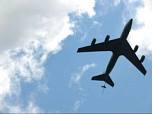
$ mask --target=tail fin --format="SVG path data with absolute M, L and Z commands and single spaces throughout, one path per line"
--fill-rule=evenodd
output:
M 109 75 L 103 74 L 101 75 L 100 75 L 92 77 L 92 80 L 104 81 L 105 82 L 111 86 L 114 87 L 114 83 L 111 79 Z

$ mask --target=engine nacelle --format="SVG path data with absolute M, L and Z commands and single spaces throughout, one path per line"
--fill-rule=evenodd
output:
M 138 50 L 139 46 L 137 44 L 134 48 L 134 52 L 136 52 Z
M 94 45 L 96 43 L 96 39 L 94 38 L 91 43 L 91 45 Z
M 140 60 L 141 64 L 145 59 L 145 56 L 143 54 Z
M 108 34 L 105 39 L 105 43 L 107 43 L 109 41 L 110 37 Z

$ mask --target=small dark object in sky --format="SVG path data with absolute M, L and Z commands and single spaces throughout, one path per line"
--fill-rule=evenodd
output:
M 105 88 L 107 87 L 104 85 L 100 87 Z
M 130 19 L 128 23 L 126 24 L 122 33 L 120 37 L 121 38 L 110 40 L 109 41 L 110 37 L 111 36 L 107 35 L 104 42 L 96 44 L 96 40 L 95 37 L 91 43 L 91 45 L 83 47 L 78 49 L 77 52 L 89 52 L 106 51 L 112 51 L 113 54 L 111 58 L 104 74 L 92 77 L 92 80 L 104 81 L 106 83 L 113 87 L 114 87 L 114 83 L 110 77 L 109 75 L 111 72 L 116 62 L 119 57 L 119 56 L 123 55 L 124 56 L 139 70 L 142 74 L 146 75 L 146 70 L 142 64 L 145 58 L 145 56 L 143 55 L 140 60 L 135 53 L 138 49 L 138 45 L 137 44 L 133 50 L 127 40 L 128 35 L 131 29 L 133 19 Z M 103 86 L 101 87 L 105 88 L 107 87 Z

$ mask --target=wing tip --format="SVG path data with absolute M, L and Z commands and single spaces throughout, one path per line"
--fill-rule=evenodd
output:
M 77 50 L 77 53 L 81 52 L 79 47 Z
M 144 71 L 143 73 L 145 77 L 147 72 L 147 71 Z

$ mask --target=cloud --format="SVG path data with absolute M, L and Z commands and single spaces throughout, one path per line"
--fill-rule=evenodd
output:
M 83 105 L 83 100 L 78 100 L 76 101 L 75 101 L 73 110 L 75 111 L 73 112 L 77 112 L 79 109 L 81 105 L 82 103 Z
M 152 17 L 152 13 L 151 15 L 152 7 L 151 3 L 152 4 L 151 0 L 140 0 L 142 1 L 134 0 L 129 0 L 127 1 L 123 0 L 124 6 L 125 4 L 124 12 L 122 16 L 122 17 L 124 24 L 131 18 L 133 18 L 133 24 L 132 31 L 131 29 L 128 39 L 133 49 L 136 46 L 134 45 L 139 45 L 139 50 L 138 48 L 137 54 L 141 56 L 142 55 L 144 54 L 149 56 L 150 55 L 152 54 L 152 45 L 151 47 L 152 42 L 151 38 L 152 26 L 151 27 L 152 21 L 151 22 Z M 120 2 L 119 0 L 115 0 L 115 1 L 117 4 L 117 6 Z
M 40 108 L 36 106 L 33 102 L 29 101 L 28 105 L 25 107 L 21 107 L 21 104 L 19 104 L 15 106 L 11 106 L 7 105 L 6 107 L 10 110 L 10 112 L 16 113 L 20 112 L 25 113 L 35 113 L 42 112 Z
M 91 68 L 92 68 L 96 66 L 95 63 L 91 63 L 93 64 L 87 64 L 81 67 L 80 68 L 78 72 L 73 74 L 71 77 L 70 83 L 70 87 L 72 84 L 79 84 L 79 83 L 85 72 Z
M 68 36 L 73 34 L 72 27 L 74 27 L 74 23 L 70 23 L 70 19 L 69 14 L 74 13 L 79 16 L 84 13 L 91 17 L 95 14 L 94 10 L 95 0 L 68 0 L 64 1 L 58 0 L 53 1 L 47 0 L 32 0 L 34 1 L 28 0 L 24 1 L 16 0 L 11 1 L 7 0 L 0 1 L 0 54 L 0 75 L 1 73 L 0 82 L 0 112 L 7 112 L 35 112 L 39 111 L 39 107 L 32 101 L 26 101 L 27 105 L 25 106 L 20 102 L 20 98 L 22 82 L 24 82 L 27 84 L 35 82 L 41 80 L 45 73 L 45 70 L 43 65 L 47 58 L 48 54 L 54 54 L 58 52 L 58 51 L 62 49 L 61 44 Z M 15 98 L 17 101 L 12 103 L 10 101 Z M 46 92 L 49 90 L 46 88 Z
M 126 7 L 122 10 L 124 10 L 122 17 L 124 24 L 131 18 L 133 18 L 133 24 L 132 31 L 131 29 L 128 39 L 133 49 L 136 46 L 134 45 L 139 45 L 139 50 L 138 48 L 137 54 L 140 55 L 144 54 L 149 56 L 150 55 L 152 54 L 152 42 L 151 38 L 152 28 L 152 12 L 151 14 L 152 8 L 152 1 L 150 0 L 140 0 L 142 1 L 136 0 L 127 0 L 129 1 L 124 0 L 120 1 L 121 0 L 114 0 L 113 2 L 113 6 L 115 6 L 120 5 L 121 1 L 124 5 Z
M 79 1 L 73 0 L 67 0 L 63 2 L 64 1 L 58 0 L 54 1 L 46 0 L 43 1 L 39 0 L 32 0 L 34 1 L 28 0 L 24 1 L 16 0 L 11 1 L 7 0 L 0 2 L 0 8 L 1 6 L 0 14 L 1 18 L 0 19 L 0 52 L 17 47 L 17 46 L 21 46 L 30 41 L 34 39 L 45 39 L 45 43 L 50 42 L 46 46 L 49 50 L 53 51 L 53 49 L 59 48 L 58 42 L 59 43 L 63 40 L 69 35 L 73 33 L 71 29 L 72 25 L 73 24 L 69 23 L 69 18 L 68 14 L 74 12 L 76 12 L 79 16 L 83 13 L 87 13 L 89 16 L 93 16 L 95 13 L 93 9 L 95 2 L 94 0 L 90 0 L 88 3 L 88 0 Z
M 41 80 L 42 77 L 44 73 L 44 69 L 42 64 L 44 61 L 45 51 L 38 50 L 39 47 L 36 47 L 39 45 L 33 45 L 36 43 L 32 43 L 32 45 L 30 44 L 23 48 L 20 48 L 13 50 L 7 52 L 6 60 L 1 64 L 0 65 L 0 71 L 1 75 L 0 80 L 0 88 L 1 86 L 0 95 L 0 103 L 1 101 L 0 107 L 0 111 L 2 112 L 4 111 L 9 112 L 24 111 L 24 107 L 25 108 L 29 106 L 23 106 L 25 107 L 19 106 L 23 104 L 18 103 L 19 98 L 20 100 L 20 95 L 22 87 L 21 86 L 22 82 L 24 82 L 28 84 Z M 34 104 L 33 103 L 30 99 L 28 102 L 30 101 L 30 104 Z M 36 105 L 32 105 L 34 109 L 34 107 Z M 25 111 L 28 111 L 26 108 Z M 14 100 L 13 101 L 13 102 L 10 101 Z
M 133 24 L 138 27 L 132 29 L 132 30 L 129 36 L 129 40 L 133 47 L 136 45 L 139 45 L 139 49 L 138 54 L 142 54 L 151 55 L 152 53 L 152 40 L 151 38 L 152 28 L 151 24 L 152 26 L 152 12 L 151 14 L 152 8 L 152 1 L 150 0 L 142 0 L 140 5 L 137 7 L 136 7 L 135 11 L 134 22 Z
M 94 63 L 90 63 L 92 64 L 87 64 L 80 67 L 78 71 L 76 73 L 72 74 L 69 84 L 70 89 L 71 87 L 76 85 L 76 89 L 79 91 L 77 92 L 79 97 L 77 99 L 74 103 L 73 106 L 73 111 L 76 112 L 79 110 L 80 106 L 84 103 L 85 99 L 84 97 L 85 95 L 82 90 L 84 89 L 81 87 L 80 82 L 85 73 L 86 72 L 90 69 L 95 67 L 97 65 Z

